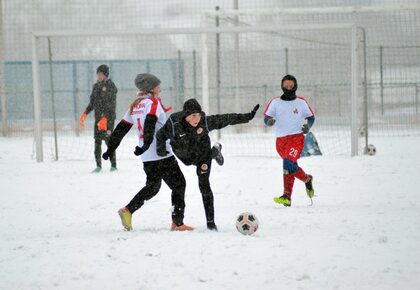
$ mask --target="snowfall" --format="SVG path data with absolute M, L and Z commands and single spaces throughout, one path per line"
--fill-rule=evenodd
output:
M 185 223 L 196 228 L 191 232 L 173 232 L 169 230 L 171 219 L 170 191 L 164 184 L 160 192 L 133 215 L 134 231 L 123 231 L 117 211 L 121 207 L 125 206 L 146 182 L 140 159 L 135 157 L 118 161 L 118 172 L 109 173 L 109 162 L 104 163 L 102 174 L 89 174 L 94 167 L 94 159 L 83 161 L 46 161 L 39 164 L 30 157 L 34 141 L 29 138 L 0 138 L 0 289 L 382 289 L 420 289 L 420 137 L 376 138 L 370 140 L 377 148 L 376 156 L 321 156 L 301 158 L 299 165 L 314 176 L 315 199 L 311 207 L 302 182 L 296 180 L 291 208 L 287 208 L 274 203 L 272 198 L 282 193 L 282 163 L 279 158 L 245 157 L 225 156 L 224 166 L 213 165 L 211 182 L 215 197 L 216 224 L 220 227 L 218 232 L 207 231 L 201 196 L 199 192 L 194 168 L 181 166 L 187 180 Z M 244 236 L 235 229 L 235 221 L 238 215 L 246 211 L 254 213 L 261 223 L 258 230 L 253 236 Z

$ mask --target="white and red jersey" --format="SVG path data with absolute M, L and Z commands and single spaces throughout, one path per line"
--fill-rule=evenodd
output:
M 160 98 L 154 97 L 145 97 L 138 105 L 134 107 L 133 111 L 130 115 L 130 110 L 127 111 L 122 120 L 127 123 L 136 127 L 137 129 L 137 134 L 139 138 L 139 146 L 142 147 L 144 143 L 143 137 L 143 133 L 144 123 L 147 115 L 151 114 L 156 116 L 157 120 L 155 128 L 155 133 L 164 125 L 167 119 L 166 116 L 166 111 L 171 110 L 165 108 L 162 104 Z M 148 149 L 141 156 L 143 162 L 154 161 L 166 158 L 173 155 L 171 147 L 169 144 L 169 139 L 166 143 L 166 150 L 170 153 L 163 157 L 157 155 L 156 150 L 156 139 L 154 136 L 153 141 Z
M 275 118 L 276 121 L 275 126 L 275 131 L 276 137 L 282 137 L 290 135 L 302 133 L 302 120 L 309 117 L 313 116 L 314 114 L 312 110 L 306 100 L 302 97 L 298 97 L 294 100 L 288 101 L 283 100 L 279 97 L 276 97 L 271 100 L 266 109 L 264 113 L 265 117 Z

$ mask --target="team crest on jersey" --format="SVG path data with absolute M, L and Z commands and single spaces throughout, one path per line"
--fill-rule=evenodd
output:
M 297 108 L 296 107 L 293 111 L 294 114 L 298 114 L 299 112 Z
M 106 91 L 106 87 L 104 87 L 106 86 L 102 87 L 102 91 L 106 92 L 104 91 Z
M 201 134 L 203 131 L 203 127 L 202 129 L 201 127 L 197 129 L 197 134 Z
M 206 171 L 208 170 L 208 165 L 205 163 L 201 165 L 201 170 Z

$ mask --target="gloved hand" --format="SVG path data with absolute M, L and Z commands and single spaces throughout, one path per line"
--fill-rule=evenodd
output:
M 250 113 L 250 119 L 251 121 L 254 117 L 256 113 L 260 106 L 261 105 L 257 104 Z
M 108 160 L 113 152 L 112 152 L 108 149 L 107 151 L 102 154 L 102 158 L 105 160 Z
M 267 118 L 267 116 L 264 120 L 266 125 L 270 127 L 274 125 L 276 121 L 274 118 Z
M 207 222 L 207 228 L 210 230 L 214 231 L 218 231 L 217 227 L 214 222 Z
M 85 127 L 86 127 L 84 123 L 84 121 L 87 117 L 87 115 L 85 112 L 81 114 L 79 121 L 80 126 L 84 128 Z
M 146 150 L 145 151 L 143 145 L 142 147 L 136 146 L 135 149 L 134 154 L 137 156 L 139 156 L 143 154 Z
M 304 124 L 301 129 L 303 134 L 307 134 L 309 132 L 310 128 L 307 124 Z
M 156 151 L 157 155 L 161 157 L 163 157 L 167 155 L 168 154 L 170 153 L 166 150 L 166 147 L 159 148 L 161 147 L 157 146 Z
M 107 121 L 106 117 L 103 116 L 99 121 L 97 124 L 99 132 L 100 131 L 106 131 L 107 129 Z

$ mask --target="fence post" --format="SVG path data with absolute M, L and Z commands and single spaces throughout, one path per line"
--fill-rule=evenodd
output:
M 36 156 L 37 162 L 43 162 L 43 153 L 42 124 L 42 100 L 40 90 L 40 78 L 39 63 L 37 47 L 38 38 L 32 33 L 32 72 L 33 84 L 34 106 L 34 128 L 36 147 Z
M 80 131 L 78 119 L 79 112 L 78 111 L 78 97 L 77 78 L 77 66 L 76 62 L 73 62 L 72 68 L 73 76 L 73 96 L 74 116 L 74 121 L 76 136 L 79 137 L 80 135 Z
M 418 105 L 419 93 L 420 87 L 419 89 L 419 84 L 416 84 L 415 87 L 416 92 L 415 95 L 415 110 L 417 116 L 418 113 Z
M 3 15 L 2 10 L 2 2 L 4 2 L 0 0 L 0 97 L 1 101 L 2 121 L 2 133 L 3 137 L 8 135 L 7 112 L 7 98 L 5 86 L 5 77 L 4 73 L 5 63 L 5 56 L 3 30 L 3 19 L 1 16 Z
M 383 77 L 383 46 L 380 46 L 379 49 L 380 49 L 379 54 L 380 75 L 380 90 L 381 108 L 381 114 L 384 115 L 384 94 Z
M 358 133 L 357 118 L 358 114 L 357 112 L 358 104 L 357 99 L 358 101 L 358 93 L 360 76 L 359 71 L 358 58 L 359 54 L 358 43 L 358 27 L 353 26 L 351 32 L 351 72 L 352 70 L 351 77 L 351 109 L 351 156 L 355 156 L 358 155 Z
M 178 50 L 178 72 L 177 70 L 178 76 L 178 98 L 180 106 L 182 106 L 183 103 L 185 98 L 185 94 L 184 85 L 185 87 L 184 78 L 184 68 L 181 50 Z
M 54 134 L 55 154 L 55 160 L 58 161 L 58 148 L 57 131 L 56 116 L 55 107 L 55 103 L 54 84 L 53 77 L 52 58 L 51 41 L 49 37 L 48 40 L 48 47 L 49 63 L 50 83 L 50 90 L 51 100 L 53 119 L 53 128 Z
M 196 51 L 194 48 L 193 53 L 193 95 L 196 100 L 197 98 L 197 64 L 196 55 Z
M 217 114 L 221 113 L 220 99 L 221 87 L 221 82 L 220 61 L 220 35 L 218 32 L 216 35 L 216 89 L 217 109 Z M 216 27 L 220 27 L 220 23 L 219 16 L 216 16 Z M 221 130 L 217 130 L 217 137 L 220 141 L 221 135 Z M 216 6 L 216 11 L 219 11 L 219 6 Z

